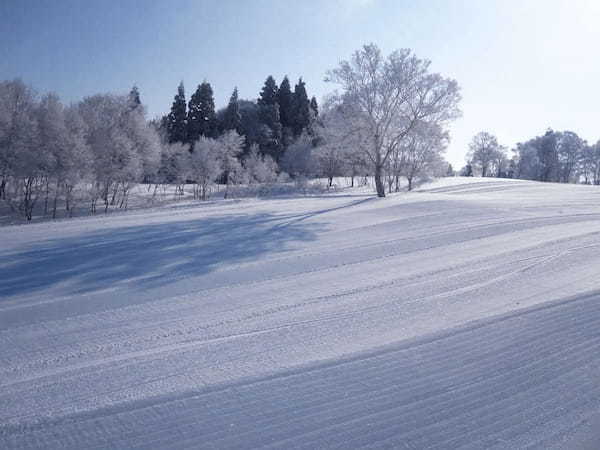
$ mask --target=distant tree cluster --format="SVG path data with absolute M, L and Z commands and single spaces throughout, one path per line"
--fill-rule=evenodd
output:
M 146 122 L 138 91 L 134 87 L 129 96 L 95 95 L 66 108 L 53 93 L 39 98 L 32 89 L 19 80 L 0 82 L 0 197 L 15 211 L 30 221 L 35 206 L 43 202 L 43 212 L 56 218 L 57 206 L 60 200 L 69 214 L 77 203 L 84 199 L 90 202 L 90 209 L 94 212 L 99 201 L 107 210 L 110 204 L 125 208 L 132 183 L 142 180 L 154 171 L 159 158 L 160 142 L 156 133 Z
M 253 146 L 258 146 L 257 150 L 260 154 L 271 157 L 274 161 L 279 162 L 287 148 L 304 132 L 311 133 L 318 116 L 318 105 L 315 97 L 309 99 L 304 81 L 300 78 L 292 91 L 290 81 L 286 75 L 278 87 L 274 77 L 268 76 L 256 101 L 239 99 L 237 87 L 233 92 L 226 107 L 216 112 L 212 86 L 207 81 L 201 83 L 186 104 L 184 84 L 180 84 L 169 113 L 158 122 L 158 129 L 168 143 L 188 144 L 191 152 L 195 150 L 195 144 L 200 137 L 215 139 L 233 130 L 244 138 L 244 154 L 248 153 Z
M 547 182 L 576 183 L 595 184 L 600 186 L 600 141 L 593 145 L 589 144 L 574 132 L 568 131 L 559 132 L 549 129 L 543 135 L 535 137 L 523 143 L 518 143 L 512 151 L 513 155 L 510 159 L 506 147 L 499 145 L 496 137 L 487 132 L 478 133 L 472 140 L 467 157 L 467 164 L 461 174 L 469 176 L 476 174 L 483 176 L 491 176 L 532 180 Z
M 215 185 L 220 185 L 225 198 L 233 194 L 235 185 L 268 184 L 292 178 L 301 183 L 312 177 L 325 177 L 331 187 L 336 177 L 349 177 L 352 185 L 373 179 L 379 196 L 402 189 L 400 178 L 405 178 L 410 191 L 417 179 L 454 173 L 443 157 L 449 138 L 445 125 L 458 116 L 459 89 L 456 82 L 429 71 L 429 61 L 419 59 L 408 50 L 395 51 L 385 58 L 374 44 L 365 46 L 329 73 L 328 80 L 342 87 L 320 107 L 315 97 L 309 98 L 304 81 L 300 78 L 293 88 L 287 76 L 278 85 L 272 76 L 267 77 L 256 100 L 241 100 L 235 88 L 226 107 L 216 110 L 212 86 L 204 80 L 187 101 L 183 83 L 179 84 L 169 114 L 148 122 L 139 90 L 135 87 L 126 95 L 97 94 L 65 107 L 54 93 L 38 97 L 33 89 L 18 80 L 0 82 L 0 199 L 29 221 L 35 210 L 55 219 L 60 211 L 71 217 L 76 206 L 80 209 L 88 205 L 91 213 L 127 208 L 132 188 L 142 182 L 153 196 L 171 184 L 176 194 L 183 194 L 186 184 L 196 199 L 208 200 Z

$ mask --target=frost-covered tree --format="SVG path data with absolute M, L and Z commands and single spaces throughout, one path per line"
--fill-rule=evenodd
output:
M 194 146 L 194 151 L 190 158 L 190 176 L 195 182 L 194 197 L 203 200 L 209 199 L 210 187 L 220 175 L 221 171 L 221 159 L 219 143 L 214 139 L 201 136 Z
M 329 187 L 332 186 L 334 177 L 344 175 L 352 150 L 360 147 L 364 144 L 357 140 L 353 133 L 348 133 L 345 124 L 345 117 L 340 108 L 334 106 L 322 114 L 321 125 L 318 129 L 318 144 L 312 152 L 319 174 L 327 178 Z
M 182 143 L 187 142 L 187 118 L 185 92 L 183 82 L 181 82 L 178 87 L 178 92 L 175 97 L 170 112 L 167 117 L 167 127 L 168 143 L 180 142 Z
M 475 135 L 472 139 L 469 145 L 469 150 L 467 154 L 467 159 L 479 169 L 483 178 L 490 174 L 490 170 L 498 156 L 500 149 L 500 144 L 495 136 L 488 132 L 482 131 Z
M 419 122 L 428 122 L 442 126 L 459 115 L 458 103 L 460 99 L 458 84 L 453 80 L 429 72 L 429 61 L 419 59 L 407 49 L 395 51 L 385 58 L 375 44 L 369 44 L 354 53 L 349 61 L 342 61 L 337 68 L 329 72 L 327 80 L 341 86 L 342 93 L 334 96 L 344 113 L 348 132 L 357 135 L 361 141 L 365 141 L 364 151 L 373 168 L 377 193 L 381 197 L 385 196 L 385 187 L 383 181 L 383 172 L 389 157 Z
M 12 208 L 16 210 L 31 221 L 33 209 L 42 190 L 43 184 L 43 176 L 47 171 L 48 156 L 40 144 L 39 139 L 37 116 L 37 98 L 33 90 L 20 80 L 0 82 L 0 196 L 6 200 Z
M 313 138 L 308 133 L 304 133 L 297 139 L 286 149 L 281 161 L 281 168 L 294 177 L 308 177 L 316 173 L 316 165 L 313 156 Z
M 158 137 L 154 129 L 147 124 L 140 112 L 130 110 L 127 96 L 96 95 L 85 99 L 79 104 L 79 111 L 87 127 L 86 139 L 92 156 L 91 171 L 93 180 L 92 203 L 92 211 L 95 212 L 97 199 L 103 200 L 105 212 L 111 204 L 126 208 L 129 190 L 132 182 L 141 181 L 146 167 L 158 161 L 160 148 Z
M 277 165 L 273 159 L 268 155 L 264 155 L 260 154 L 258 146 L 255 144 L 250 149 L 249 153 L 243 158 L 243 165 L 250 183 L 254 182 L 259 183 L 271 183 L 277 181 Z
M 414 180 L 418 177 L 425 175 L 441 175 L 444 171 L 440 170 L 444 162 L 442 156 L 449 139 L 448 134 L 438 125 L 425 122 L 421 122 L 414 127 L 403 145 L 405 155 L 404 172 L 408 182 L 408 190 L 412 191 Z
M 558 169 L 559 181 L 565 183 L 575 181 L 576 169 L 582 157 L 586 142 L 575 133 L 571 131 L 563 131 L 558 136 L 558 147 L 557 151 L 558 155 Z
M 219 160 L 221 165 L 221 169 L 224 174 L 226 187 L 224 198 L 227 198 L 229 194 L 231 185 L 236 184 L 242 181 L 243 173 L 243 168 L 240 163 L 239 157 L 243 150 L 244 146 L 244 137 L 239 135 L 236 131 L 232 130 L 227 132 L 217 139 Z
M 598 185 L 600 184 L 600 141 L 593 145 L 585 145 L 583 149 L 578 168 L 578 173 L 583 179 L 583 183 Z

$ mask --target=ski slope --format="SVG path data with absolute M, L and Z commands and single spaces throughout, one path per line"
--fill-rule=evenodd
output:
M 600 187 L 547 184 L 516 180 L 450 178 L 424 186 L 416 192 L 379 199 L 359 189 L 323 196 L 181 204 L 123 214 L 2 228 L 0 235 L 0 449 L 57 448 L 309 448 L 475 448 L 600 448 Z

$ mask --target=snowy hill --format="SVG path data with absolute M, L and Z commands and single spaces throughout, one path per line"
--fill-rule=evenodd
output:
M 0 448 L 360 448 L 596 448 L 600 405 L 600 187 L 542 183 L 514 180 L 449 178 L 422 187 L 416 192 L 380 199 L 357 190 L 334 195 L 178 205 L 118 215 L 1 228 L 0 250 Z

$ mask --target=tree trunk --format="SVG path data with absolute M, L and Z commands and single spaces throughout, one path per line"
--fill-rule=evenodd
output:
M 408 183 L 408 191 L 411 191 L 412 189 L 412 185 L 413 177 L 411 176 L 412 177 L 407 177 Z
M 374 174 L 377 196 L 380 197 L 385 197 L 385 186 L 382 179 L 382 168 L 381 164 L 376 164 L 375 169 L 375 176 Z

